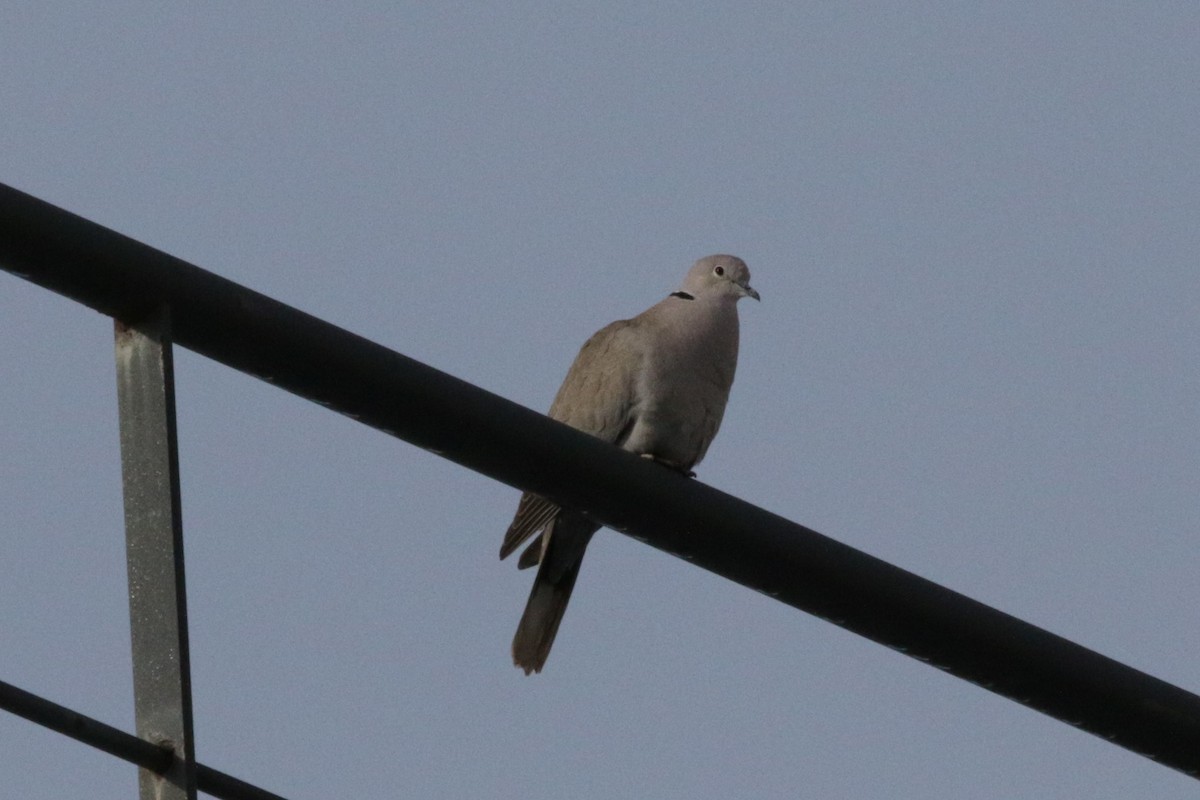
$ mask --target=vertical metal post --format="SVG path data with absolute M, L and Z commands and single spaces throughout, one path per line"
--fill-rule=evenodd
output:
M 139 769 L 140 800 L 195 800 L 196 788 L 181 512 L 169 309 L 164 308 L 150 318 L 132 326 L 115 320 L 115 338 L 132 643 L 136 728 L 138 737 L 174 751 L 175 757 L 165 774 Z

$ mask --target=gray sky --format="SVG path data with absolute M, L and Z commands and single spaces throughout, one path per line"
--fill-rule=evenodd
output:
M 1198 523 L 1200 239 L 1200 5 L 1036 3 L 575 5 L 483 4 L 6 4 L 0 20 L 0 180 L 527 405 L 545 410 L 579 345 L 603 323 L 635 314 L 672 290 L 694 258 L 720 250 L 746 258 L 764 302 L 742 307 L 742 357 L 725 424 L 698 478 L 1183 687 L 1200 689 Z M 198 758 L 288 797 L 644 798 L 807 797 L 1195 797 L 1195 781 L 613 533 L 595 539 L 546 672 L 525 679 L 507 653 L 531 578 L 495 556 L 518 492 L 182 350 L 176 357 Z M 6 528 L 0 566 L 0 678 L 129 730 L 133 726 L 111 320 L 0 273 L 0 493 Z M 0 764 L 5 796 L 126 798 L 136 790 L 132 767 L 8 715 L 0 715 Z

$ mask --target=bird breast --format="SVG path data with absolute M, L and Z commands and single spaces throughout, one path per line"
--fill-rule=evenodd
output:
M 699 320 L 709 319 L 710 324 L 672 327 L 653 339 L 658 345 L 646 354 L 637 392 L 636 422 L 624 446 L 632 452 L 651 455 L 689 469 L 703 458 L 720 425 L 736 369 L 738 334 L 736 311 L 731 305 L 728 314 L 696 315 Z

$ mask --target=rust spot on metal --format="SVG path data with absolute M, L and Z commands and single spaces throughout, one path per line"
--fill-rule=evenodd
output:
M 132 326 L 119 319 L 114 318 L 114 328 L 117 336 L 128 337 L 133 333 L 134 329 Z

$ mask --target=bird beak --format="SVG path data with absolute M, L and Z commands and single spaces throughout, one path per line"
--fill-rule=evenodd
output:
M 746 285 L 742 287 L 743 291 L 743 296 L 747 296 L 752 298 L 757 301 L 761 301 L 759 293 L 750 286 Z

